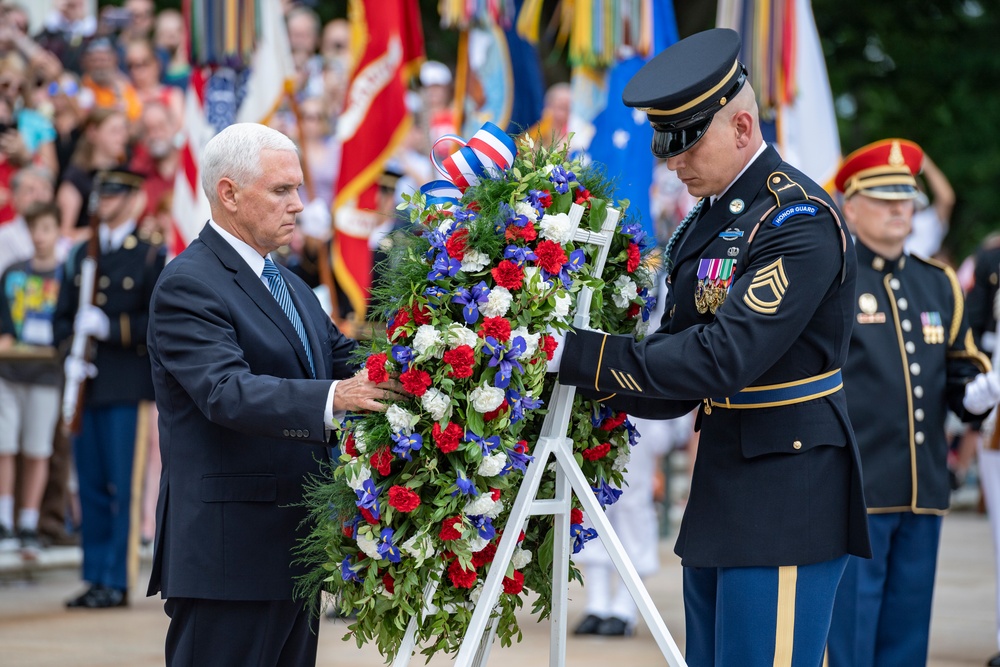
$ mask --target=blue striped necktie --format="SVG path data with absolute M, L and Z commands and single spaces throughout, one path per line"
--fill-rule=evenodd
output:
M 304 330 L 304 326 L 292 300 L 284 281 L 279 272 L 277 267 L 269 257 L 265 257 L 262 275 L 267 281 L 270 291 L 293 326 L 300 339 L 306 351 L 312 377 L 316 377 L 315 369 L 312 352 Z

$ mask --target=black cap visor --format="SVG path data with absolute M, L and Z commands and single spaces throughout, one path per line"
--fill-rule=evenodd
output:
M 663 159 L 675 156 L 689 149 L 701 139 L 707 131 L 715 114 L 706 114 L 707 117 L 689 119 L 682 123 L 663 123 L 651 122 L 654 132 L 651 144 L 651 150 L 654 156 Z

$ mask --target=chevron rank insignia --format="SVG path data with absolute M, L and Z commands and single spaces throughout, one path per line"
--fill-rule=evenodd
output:
M 641 387 L 631 374 L 618 369 L 610 368 L 609 366 L 609 371 L 621 388 L 627 391 L 642 393 L 643 391 Z
M 758 270 L 754 276 L 750 285 L 742 300 L 753 311 L 767 315 L 772 315 L 776 313 L 779 306 L 788 287 L 789 282 L 783 268 L 782 257 L 774 262 Z

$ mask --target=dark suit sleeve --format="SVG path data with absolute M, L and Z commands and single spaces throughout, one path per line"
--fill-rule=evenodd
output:
M 71 250 L 66 262 L 55 311 L 53 317 L 53 335 L 55 347 L 59 348 L 70 339 L 73 333 L 74 321 L 77 313 L 80 287 L 75 280 L 80 274 L 80 263 L 84 255 L 85 249 L 84 244 L 79 244 Z
M 946 272 L 954 298 L 952 320 L 946 366 L 947 371 L 946 386 L 946 396 L 950 409 L 964 421 L 970 421 L 982 417 L 968 412 L 963 405 L 966 384 L 976 377 L 979 373 L 989 371 L 991 367 L 990 361 L 977 347 L 966 315 L 960 286 L 954 273 L 949 268 Z
M 150 336 L 160 365 L 172 381 L 178 383 L 208 420 L 229 429 L 256 437 L 289 438 L 290 427 L 296 442 L 326 443 L 324 413 L 331 381 L 280 377 L 283 369 L 299 368 L 295 359 L 284 360 L 277 353 L 268 361 L 272 375 L 255 373 L 245 357 L 233 317 L 224 299 L 209 284 L 188 274 L 174 272 L 163 277 L 153 296 Z M 345 346 L 338 331 L 336 348 L 341 351 Z M 346 361 L 340 358 L 335 366 L 340 367 Z
M 974 283 L 966 298 L 966 307 L 968 315 L 968 322 L 973 334 L 975 345 L 982 348 L 982 338 L 993 319 L 993 300 L 997 288 L 989 282 L 991 275 L 995 275 L 998 270 L 995 253 L 980 251 L 975 257 Z
M 750 264 L 731 289 L 715 320 L 671 334 L 657 332 L 637 343 L 633 337 L 588 331 L 567 334 L 559 381 L 604 392 L 683 402 L 672 407 L 691 409 L 691 399 L 729 396 L 747 387 L 778 362 L 802 332 L 839 281 L 843 258 L 839 231 L 830 214 L 823 207 L 815 217 L 793 217 L 778 228 L 763 223 L 750 250 Z M 766 286 L 774 284 L 781 298 L 773 312 L 760 312 L 778 294 Z

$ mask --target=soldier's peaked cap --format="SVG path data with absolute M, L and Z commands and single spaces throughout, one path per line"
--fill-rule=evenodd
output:
M 848 199 L 858 193 L 874 198 L 892 200 L 917 198 L 919 194 L 915 176 L 921 171 L 923 160 L 923 151 L 916 143 L 903 139 L 894 138 L 871 143 L 853 152 L 845 158 L 835 178 L 835 183 L 838 190 L 844 193 L 844 198 Z
M 666 158 L 681 153 L 693 146 L 706 132 L 715 113 L 722 109 L 742 89 L 747 77 L 746 69 L 738 59 L 741 43 L 738 33 L 730 29 L 717 28 L 697 33 L 677 42 L 661 52 L 640 69 L 626 85 L 622 98 L 624 105 L 646 112 L 654 131 L 651 150 L 657 157 Z

